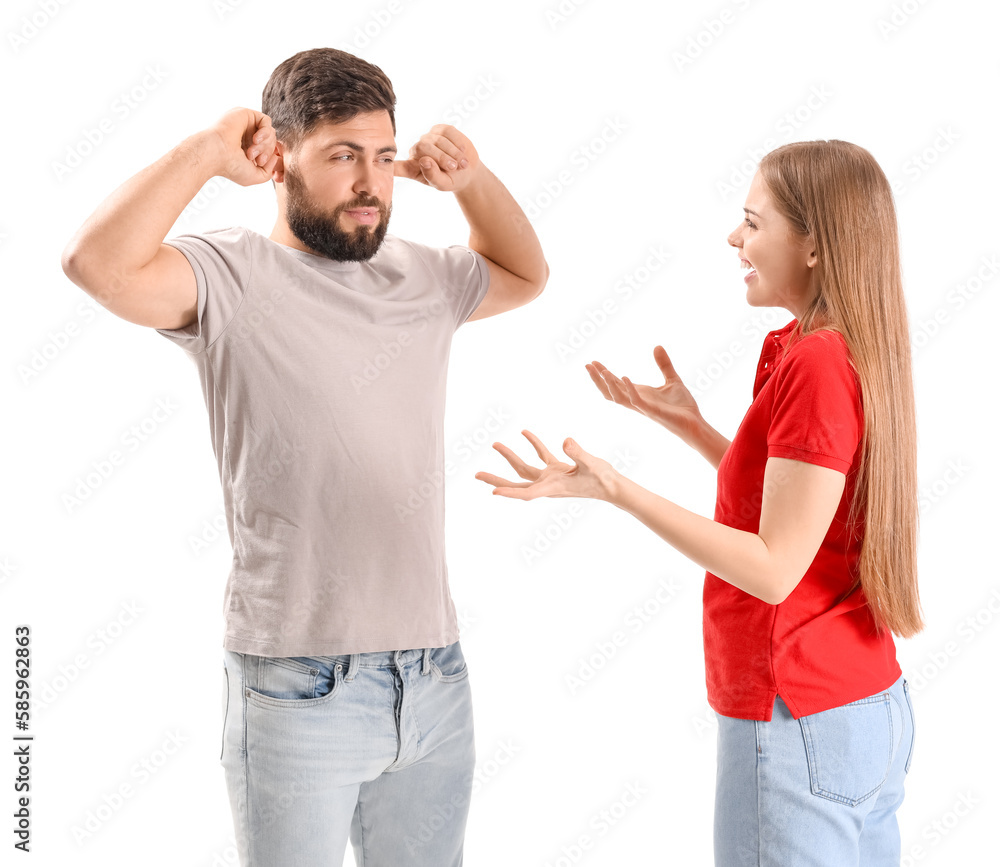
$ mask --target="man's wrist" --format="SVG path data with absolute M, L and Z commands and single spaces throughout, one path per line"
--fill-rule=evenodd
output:
M 490 184 L 496 180 L 492 173 L 482 162 L 471 168 L 463 170 L 471 173 L 462 187 L 454 191 L 455 196 L 460 199 L 464 198 L 473 199 L 479 197 L 489 197 Z
M 216 176 L 228 177 L 228 161 L 224 143 L 219 133 L 212 129 L 200 131 L 189 136 L 180 142 L 175 149 L 178 154 L 192 161 L 192 167 L 200 173 L 205 175 L 207 180 Z

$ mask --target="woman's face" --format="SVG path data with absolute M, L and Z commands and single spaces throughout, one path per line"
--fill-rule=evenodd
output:
M 753 307 L 783 307 L 799 318 L 815 295 L 814 276 L 817 259 L 810 238 L 803 239 L 795 234 L 788 220 L 775 210 L 763 179 L 758 171 L 753 178 L 744 208 L 745 218 L 727 239 L 729 244 L 737 248 L 743 267 L 751 269 L 744 279 L 747 286 L 747 301 Z

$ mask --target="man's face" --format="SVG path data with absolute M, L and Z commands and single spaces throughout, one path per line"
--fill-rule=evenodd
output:
M 393 166 L 396 150 L 391 121 L 386 110 L 357 115 L 344 123 L 323 122 L 303 138 L 293 153 L 283 153 L 284 215 L 289 228 L 299 241 L 314 252 L 337 261 L 366 261 L 376 254 L 386 235 L 390 215 L 394 175 Z

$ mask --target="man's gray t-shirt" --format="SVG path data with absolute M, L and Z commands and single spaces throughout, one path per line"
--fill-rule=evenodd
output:
M 466 247 L 432 248 L 389 235 L 369 262 L 339 262 L 282 245 L 243 227 L 167 239 L 188 258 L 197 276 L 198 321 L 185 329 L 156 331 L 188 351 L 199 372 L 223 493 L 233 559 L 224 597 L 226 649 L 265 656 L 325 655 L 442 646 L 458 640 L 457 620 L 449 589 L 444 544 L 444 415 L 447 366 L 453 333 L 479 305 L 489 286 L 486 259 Z

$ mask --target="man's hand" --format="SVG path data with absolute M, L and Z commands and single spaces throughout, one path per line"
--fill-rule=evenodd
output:
M 434 126 L 411 147 L 409 159 L 394 161 L 394 176 L 418 181 L 438 190 L 450 192 L 458 192 L 464 189 L 482 169 L 482 164 L 475 148 L 467 137 L 451 125 L 440 124 Z
M 487 317 L 524 305 L 539 295 L 548 280 L 548 268 L 536 235 L 518 203 L 499 180 L 481 161 L 471 141 L 453 126 L 441 124 L 433 127 L 410 150 L 410 159 L 397 159 L 394 163 L 394 176 L 418 181 L 435 189 L 453 193 L 470 227 L 468 247 L 485 258 L 489 272 L 489 286 L 486 294 L 466 321 Z
M 280 158 L 276 153 L 276 135 L 269 117 L 248 108 L 234 108 L 224 114 L 215 124 L 187 137 L 157 161 L 131 177 L 103 201 L 65 247 L 61 264 L 68 277 L 115 315 L 143 326 L 172 329 L 184 328 L 197 320 L 197 284 L 194 272 L 184 255 L 163 240 L 187 205 L 210 179 L 219 175 L 246 187 L 268 181 Z
M 211 129 L 218 137 L 220 145 L 220 174 L 243 187 L 263 183 L 271 179 L 273 170 L 278 163 L 279 155 L 275 153 L 276 135 L 269 116 L 247 108 L 234 108 L 224 114 Z

